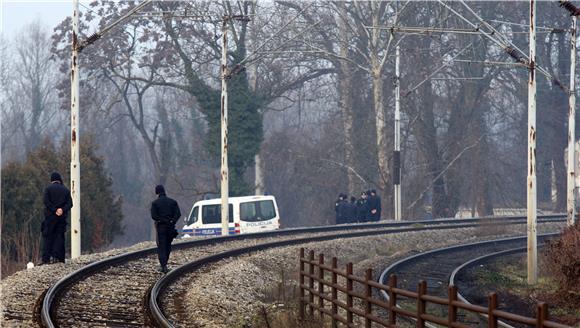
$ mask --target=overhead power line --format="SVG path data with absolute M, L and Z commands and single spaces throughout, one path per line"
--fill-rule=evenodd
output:
M 528 55 L 513 43 L 502 33 L 489 24 L 462 0 L 458 0 L 480 23 L 476 24 L 471 21 L 451 7 L 442 0 L 436 0 L 442 5 L 455 15 L 472 27 L 478 29 L 481 34 L 499 46 L 509 55 L 515 60 L 529 67 L 530 65 L 530 61 Z M 534 63 L 535 64 L 534 68 L 549 80 L 567 93 L 569 92 L 568 88 L 562 84 L 559 80 L 542 67 Z M 484 27 L 490 31 L 485 31 L 483 27 Z
M 560 0 L 560 6 L 564 8 L 570 12 L 570 16 L 579 16 L 580 14 L 580 9 L 570 2 L 571 1 L 565 0 Z

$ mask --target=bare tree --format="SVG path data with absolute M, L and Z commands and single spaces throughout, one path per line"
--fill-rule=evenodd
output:
M 26 26 L 18 37 L 18 42 L 13 42 L 13 62 L 9 64 L 8 57 L 2 67 L 4 84 L 2 92 L 5 96 L 3 103 L 3 149 L 10 143 L 17 149 L 23 149 L 16 152 L 17 156 L 21 156 L 37 147 L 44 135 L 58 134 L 62 127 L 62 122 L 55 118 L 59 114 L 56 110 L 56 96 L 54 85 L 58 77 L 51 57 L 50 46 L 50 36 L 46 33 L 46 29 L 39 21 L 35 21 Z M 3 45 L 3 52 L 6 57 L 8 49 Z

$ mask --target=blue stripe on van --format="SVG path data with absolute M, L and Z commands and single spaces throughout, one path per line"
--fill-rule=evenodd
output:
M 192 232 L 193 232 L 194 236 L 206 236 L 217 235 L 221 235 L 221 228 L 197 228 L 195 229 L 187 229 Z M 235 233 L 235 228 L 230 226 L 229 231 L 229 235 L 233 235 L 237 233 Z

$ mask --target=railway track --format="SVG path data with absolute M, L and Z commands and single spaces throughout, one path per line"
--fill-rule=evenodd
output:
M 161 304 L 165 304 L 178 303 L 184 292 L 177 288 L 168 292 L 171 288 L 171 285 L 179 278 L 201 268 L 206 266 L 211 263 L 219 261 L 223 259 L 250 253 L 271 248 L 295 245 L 338 238 L 347 238 L 365 236 L 371 235 L 370 233 L 343 233 L 334 236 L 330 235 L 322 237 L 303 238 L 278 242 L 267 243 L 231 250 L 200 259 L 182 266 L 160 279 L 152 289 L 149 301 L 150 310 L 156 326 L 165 327 L 174 327 L 174 323 L 177 323 L 181 314 L 173 308 L 169 309 L 163 309 Z M 384 231 L 374 231 L 372 235 L 395 233 L 400 232 L 425 230 L 433 228 L 421 227 L 407 229 L 399 229 Z M 176 298 L 173 300 L 168 300 L 165 298 Z M 447 227 L 438 227 L 442 229 Z
M 506 238 L 442 248 L 418 254 L 405 258 L 392 264 L 382 272 L 379 279 L 380 283 L 387 284 L 388 278 L 391 274 L 397 274 L 397 288 L 416 291 L 420 280 L 427 282 L 427 295 L 447 298 L 449 282 L 453 283 L 460 269 L 465 267 L 467 262 L 470 266 L 482 259 L 505 254 L 510 254 L 522 249 L 526 249 L 527 236 Z M 467 323 L 471 326 L 477 326 L 481 324 L 478 316 L 472 315 L 467 316 L 459 314 L 462 322 Z M 444 318 L 447 314 L 447 307 L 431 304 L 428 311 Z M 411 307 L 415 306 L 416 300 L 403 300 L 399 301 L 401 308 L 407 306 Z M 538 242 L 540 243 L 558 234 L 538 234 Z M 384 298 L 388 299 L 388 295 L 384 292 L 380 292 Z
M 465 280 L 469 277 L 468 270 L 486 262 L 501 258 L 505 258 L 512 255 L 522 255 L 526 253 L 528 247 L 518 247 L 484 255 L 467 261 L 453 270 L 449 279 L 449 284 L 456 285 L 461 292 L 471 288 L 471 282 Z M 522 324 L 509 324 L 505 321 L 500 321 L 497 322 L 499 326 L 506 328 L 522 327 Z M 462 293 L 458 293 L 458 299 L 466 303 L 473 303 L 473 300 L 466 298 Z M 536 314 L 531 311 L 526 311 L 518 313 L 520 311 L 515 311 L 516 314 L 532 317 Z M 476 303 L 481 303 L 480 301 L 488 295 L 478 295 L 477 298 Z M 488 316 L 485 314 L 480 315 L 487 320 Z M 540 248 L 544 246 L 544 243 L 537 246 Z
M 78 270 L 63 278 L 48 290 L 43 300 L 40 315 L 43 324 L 48 327 L 63 327 L 82 326 L 103 327 L 158 326 L 159 322 L 150 322 L 143 305 L 149 303 L 148 289 L 158 281 L 166 281 L 185 271 L 178 268 L 169 273 L 166 279 L 159 280 L 163 274 L 153 271 L 157 264 L 155 247 L 143 250 L 118 256 L 93 263 Z M 410 222 L 352 225 L 284 230 L 255 234 L 221 237 L 181 242 L 174 245 L 174 250 L 169 264 L 173 267 L 191 263 L 201 265 L 226 257 L 255 250 L 267 244 L 272 245 L 266 247 L 278 247 L 286 243 L 302 243 L 311 241 L 410 231 L 434 229 L 448 229 L 477 226 L 480 221 L 473 219 L 458 220 L 454 219 L 422 222 Z M 494 218 L 503 224 L 518 224 L 523 223 L 522 217 Z M 562 215 L 545 217 L 546 220 L 561 220 Z

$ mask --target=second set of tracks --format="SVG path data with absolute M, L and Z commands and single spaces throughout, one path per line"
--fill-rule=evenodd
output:
M 179 277 L 206 265 L 226 258 L 270 248 L 343 238 L 349 238 L 414 231 L 468 228 L 479 226 L 481 221 L 476 219 L 423 221 L 335 226 L 282 230 L 264 233 L 200 239 L 174 244 L 169 266 L 176 268 L 165 275 L 155 271 L 157 264 L 156 249 L 152 248 L 121 255 L 91 264 L 80 269 L 63 278 L 49 289 L 43 299 L 40 314 L 43 325 L 47 327 L 71 327 L 76 326 L 107 327 L 171 327 L 171 317 L 167 318 L 159 304 L 159 298 L 167 287 Z M 485 220 L 507 225 L 526 223 L 522 217 L 505 217 Z M 541 221 L 563 221 L 562 215 L 542 216 Z

